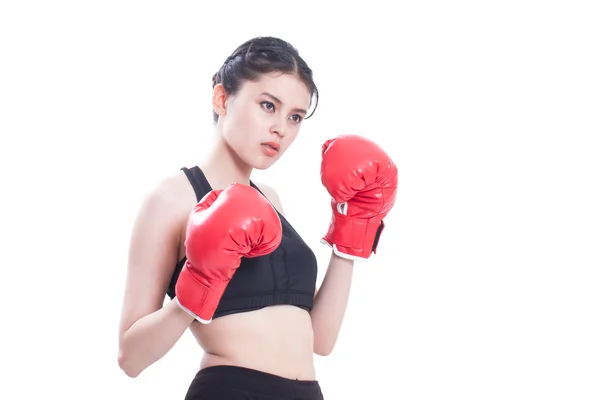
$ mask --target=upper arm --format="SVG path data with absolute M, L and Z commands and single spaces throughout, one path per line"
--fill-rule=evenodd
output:
M 263 193 L 271 203 L 281 214 L 285 216 L 281 201 L 275 189 L 268 185 L 264 183 L 255 183 L 255 184 Z
M 161 308 L 165 297 L 166 291 L 178 257 L 180 237 L 182 228 L 181 221 L 181 200 L 177 199 L 173 180 L 165 180 L 144 198 L 135 220 L 130 238 L 127 271 L 119 333 L 120 337 L 139 319 Z

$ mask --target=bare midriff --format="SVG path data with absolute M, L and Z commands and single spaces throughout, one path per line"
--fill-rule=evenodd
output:
M 233 365 L 257 370 L 291 379 L 306 380 L 315 380 L 315 373 L 313 351 L 313 332 L 310 314 L 299 307 L 288 305 L 277 305 L 254 311 L 234 314 L 214 319 L 210 324 L 203 325 L 198 322 L 192 323 L 191 330 L 204 352 L 201 362 L 200 368 L 218 365 Z

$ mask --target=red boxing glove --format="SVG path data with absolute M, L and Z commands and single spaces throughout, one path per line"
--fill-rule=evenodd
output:
M 250 258 L 268 254 L 278 247 L 282 238 L 282 226 L 277 212 L 265 197 L 251 186 L 235 183 L 223 190 L 212 190 L 193 209 L 188 220 L 185 243 L 187 260 L 179 276 L 176 286 L 176 297 L 179 305 L 202 323 L 210 323 L 222 296 L 230 280 L 239 266 L 242 257 Z
M 328 231 L 321 241 L 329 245 L 338 256 L 354 260 L 364 261 L 370 257 L 371 253 L 376 253 L 379 238 L 384 228 L 383 220 L 395 203 L 397 188 L 397 167 L 383 149 L 373 142 L 357 135 L 342 135 L 324 142 L 322 149 L 321 176 L 322 183 L 331 196 L 332 217 Z

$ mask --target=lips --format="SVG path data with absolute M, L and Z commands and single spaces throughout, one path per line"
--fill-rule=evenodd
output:
M 266 143 L 262 143 L 262 145 L 268 146 L 270 147 L 277 152 L 279 151 L 280 147 L 280 145 L 278 143 L 274 142 L 264 142 Z

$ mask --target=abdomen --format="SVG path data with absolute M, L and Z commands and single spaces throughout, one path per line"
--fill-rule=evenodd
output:
M 191 330 L 204 351 L 201 368 L 213 365 L 235 365 L 259 370 L 292 379 L 309 380 L 315 379 L 313 351 L 313 333 L 310 315 L 306 310 L 291 305 L 281 305 L 268 307 L 255 311 L 230 315 L 218 318 L 206 325 L 196 322 L 192 325 Z

